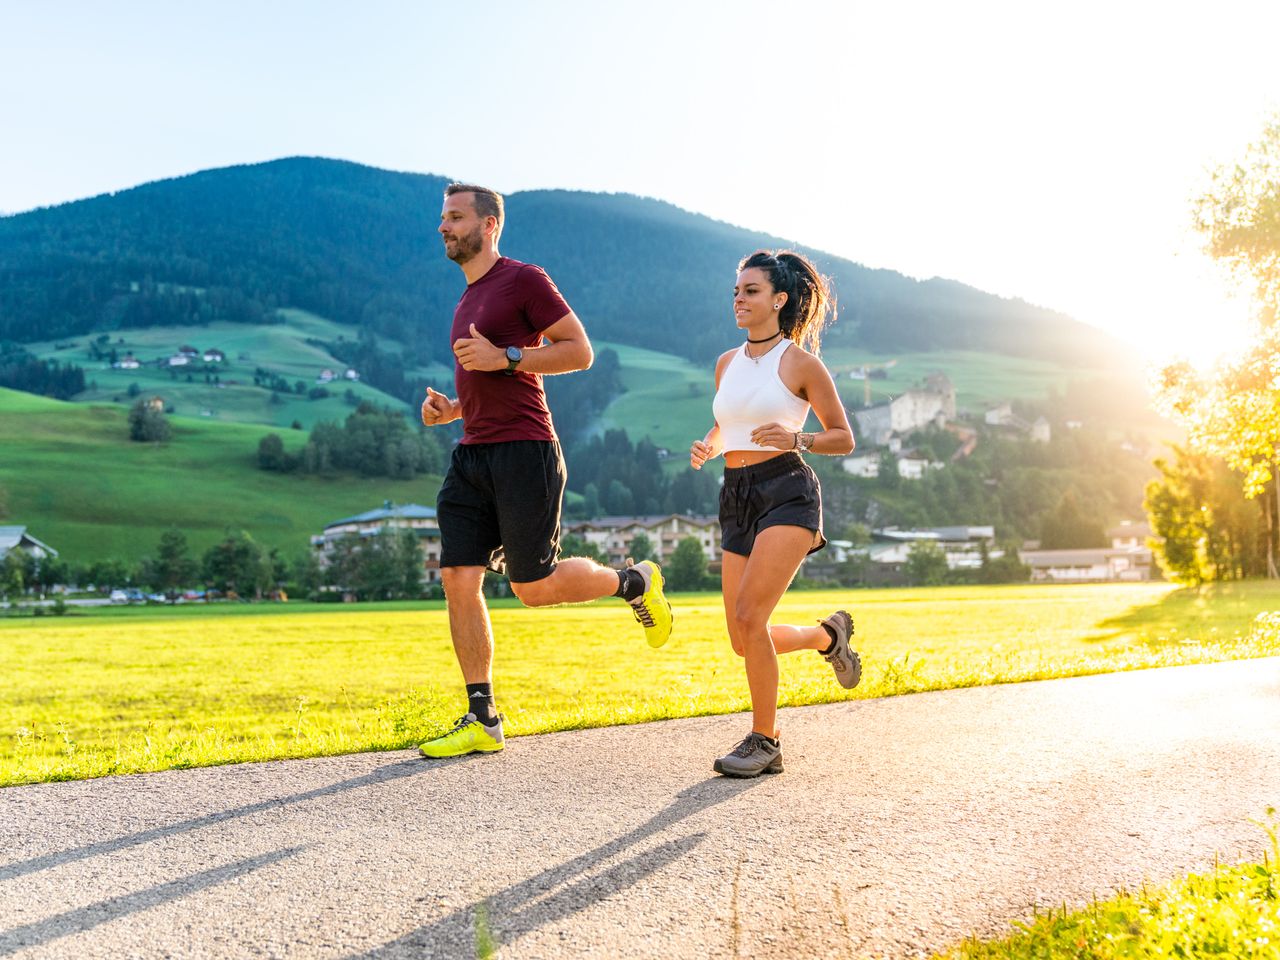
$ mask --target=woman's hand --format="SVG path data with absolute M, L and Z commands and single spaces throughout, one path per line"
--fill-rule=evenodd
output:
M 698 440 L 692 443 L 690 451 L 690 461 L 692 468 L 696 470 L 700 469 L 706 461 L 714 457 L 715 453 L 712 447 L 706 441 Z
M 757 427 L 752 431 L 751 440 L 758 445 L 783 450 L 791 450 L 796 448 L 796 433 L 775 422 L 771 422 Z

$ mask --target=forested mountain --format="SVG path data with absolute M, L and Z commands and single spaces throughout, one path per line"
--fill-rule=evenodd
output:
M 317 158 L 292 158 L 259 164 L 217 169 L 0 219 L 0 340 L 27 342 L 142 326 L 186 324 L 216 319 L 271 323 L 278 307 L 298 307 L 412 344 L 417 362 L 448 357 L 443 333 L 462 287 L 461 274 L 443 255 L 435 232 L 445 179 Z M 557 191 L 530 191 L 509 195 L 503 253 L 545 265 L 595 337 L 706 360 L 734 341 L 728 302 L 737 260 L 759 246 L 785 246 L 784 241 L 684 211 L 663 202 L 630 196 Z M 918 281 L 816 252 L 819 265 L 835 279 L 841 318 L 826 342 L 886 351 L 961 349 L 1093 364 L 1115 346 L 1108 336 L 1050 310 L 990 295 L 950 280 Z M 812 197 L 817 217 L 822 198 Z

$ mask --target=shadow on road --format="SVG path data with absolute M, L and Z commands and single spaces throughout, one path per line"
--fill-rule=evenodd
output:
M 606 843 L 468 905 L 456 908 L 438 919 L 370 951 L 354 955 L 348 960 L 388 960 L 395 957 L 472 956 L 477 939 L 493 939 L 495 945 L 511 941 L 551 923 L 558 922 L 630 887 L 694 851 L 706 836 L 703 832 L 692 833 L 638 852 L 598 872 L 592 872 L 616 856 L 694 815 L 739 796 L 764 780 L 733 780 L 719 777 L 693 785 L 678 793 L 672 802 L 644 823 Z
M 245 859 L 152 887 L 126 894 L 59 914 L 31 923 L 0 932 L 0 956 L 8 956 L 24 948 L 40 945 L 68 936 L 84 932 L 102 924 L 188 896 L 193 893 L 246 875 L 258 869 L 284 860 L 304 848 L 294 847 Z
M 407 760 L 379 768 L 364 775 L 288 796 L 269 799 L 116 838 L 44 855 L 16 863 L 0 865 L 0 882 L 92 857 L 109 854 L 153 841 L 278 808 L 382 783 L 440 768 L 428 766 L 417 760 Z

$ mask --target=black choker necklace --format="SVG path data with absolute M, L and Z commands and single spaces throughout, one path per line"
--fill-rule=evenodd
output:
M 754 339 L 748 338 L 746 342 L 748 343 L 755 344 L 767 342 L 781 335 L 780 329 L 778 332 L 765 338 L 759 339 Z

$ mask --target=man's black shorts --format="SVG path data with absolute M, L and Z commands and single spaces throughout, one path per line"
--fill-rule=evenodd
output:
M 725 467 L 720 500 L 720 518 L 723 550 L 745 556 L 750 554 L 758 534 L 768 527 L 781 525 L 802 527 L 814 531 L 814 544 L 809 553 L 815 552 L 827 544 L 822 532 L 821 490 L 817 477 L 798 453 L 787 453 L 753 465 L 739 468 Z
M 558 441 L 519 440 L 487 444 L 459 444 L 453 451 L 451 464 L 437 498 L 437 514 L 442 540 L 441 566 L 485 566 L 506 574 L 512 582 L 523 583 L 541 580 L 554 571 L 559 551 L 561 507 L 567 472 Z

